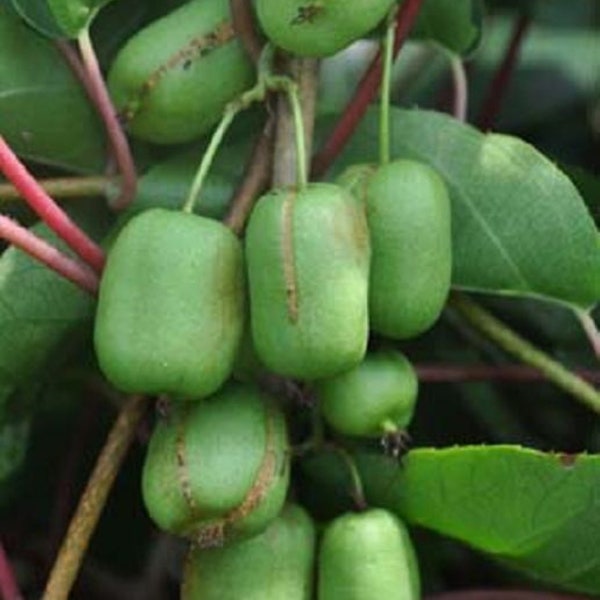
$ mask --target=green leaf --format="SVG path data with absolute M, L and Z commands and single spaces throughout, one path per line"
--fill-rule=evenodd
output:
M 43 372 L 48 366 L 60 362 L 62 347 L 72 333 L 86 328 L 91 324 L 95 303 L 91 296 L 14 247 L 10 247 L 0 256 L 0 425 L 4 420 L 7 403 L 14 392 L 40 379 Z M 87 231 L 104 229 L 105 221 L 101 213 L 95 211 L 86 217 Z M 64 250 L 64 246 L 42 223 L 31 228 L 34 232 Z
M 418 449 L 409 453 L 401 468 L 396 462 L 377 455 L 362 454 L 357 458 L 369 502 L 394 511 L 411 522 L 463 541 L 506 562 L 531 576 L 573 591 L 600 594 L 600 556 L 597 550 L 597 541 L 600 535 L 600 497 L 598 493 L 600 477 L 600 455 L 573 456 L 540 452 L 515 446 L 481 446 L 443 449 Z
M 394 109 L 391 135 L 393 156 L 427 162 L 443 176 L 449 188 L 452 200 L 453 234 L 453 286 L 476 291 L 538 297 L 586 309 L 594 305 L 600 298 L 600 237 L 579 193 L 567 176 L 533 147 L 515 137 L 483 133 L 444 114 L 426 111 Z M 366 157 L 377 157 L 378 111 L 374 109 L 367 115 L 342 157 L 341 165 L 364 162 Z
M 88 28 L 95 16 L 102 7 L 114 0 L 47 0 L 48 5 L 58 24 L 68 37 L 77 37 L 82 30 Z
M 416 23 L 411 35 L 417 38 L 436 42 L 454 53 L 463 54 L 468 54 L 477 46 L 481 36 L 483 11 L 480 0 L 427 0 L 423 4 Z
M 0 132 L 18 154 L 32 160 L 81 172 L 100 172 L 105 161 L 104 136 L 102 128 L 94 110 L 88 101 L 83 90 L 58 51 L 49 40 L 42 38 L 6 9 L 0 6 Z
M 10 0 L 14 9 L 20 16 L 24 20 L 32 27 L 42 34 L 52 38 L 63 37 L 62 31 L 57 24 L 47 2 L 38 0 Z

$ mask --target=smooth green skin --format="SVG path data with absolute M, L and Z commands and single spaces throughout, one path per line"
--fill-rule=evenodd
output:
M 316 537 L 314 524 L 304 509 L 298 505 L 287 505 L 264 532 L 250 539 L 229 545 L 223 548 L 206 550 L 192 548 L 185 563 L 182 581 L 181 600 L 310 600 L 312 592 Z
M 246 255 L 250 294 L 252 335 L 258 356 L 267 367 L 278 374 L 306 380 L 328 377 L 351 368 L 363 359 L 368 333 L 368 276 L 370 248 L 364 211 L 345 190 L 332 184 L 310 184 L 302 191 L 276 191 L 261 197 L 252 214 L 246 232 Z M 299 316 L 295 322 L 289 316 L 284 257 L 293 252 Z M 291 215 L 292 225 L 291 243 L 287 233 L 285 214 Z
M 379 437 L 387 433 L 407 427 L 413 416 L 418 392 L 418 382 L 416 374 L 412 366 L 405 356 L 395 350 L 372 352 L 357 367 L 334 377 L 317 382 L 315 386 L 324 418 L 339 433 L 352 436 Z
M 261 27 L 267 36 L 275 45 L 299 56 L 307 56 L 322 57 L 334 54 L 368 33 L 382 21 L 396 0 L 321 0 L 317 1 L 305 0 L 256 0 L 256 13 Z
M 319 557 L 318 600 L 420 600 L 420 587 L 417 561 L 408 532 L 400 520 L 391 513 L 382 509 L 371 509 L 365 512 L 345 514 L 326 527 L 321 544 Z
M 226 541 L 254 535 L 265 529 L 279 513 L 284 503 L 289 481 L 289 448 L 284 415 L 275 402 L 252 386 L 230 384 L 217 394 L 199 403 L 174 404 L 169 415 L 158 424 L 151 438 L 142 474 L 142 494 L 147 511 L 154 522 L 164 531 L 190 538 L 201 547 L 219 545 Z
M 369 181 L 366 198 L 367 214 L 372 246 L 369 303 L 371 329 L 380 334 L 395 339 L 412 338 L 424 332 L 433 325 L 441 313 L 450 291 L 452 263 L 451 215 L 449 196 L 443 181 L 437 173 L 427 165 L 412 160 L 396 160 L 379 168 Z
M 218 122 L 226 105 L 254 83 L 255 71 L 240 42 L 235 37 L 225 44 L 221 43 L 202 57 L 199 52 L 185 53 L 193 47 L 193 42 L 213 32 L 224 20 L 231 21 L 228 2 L 221 0 L 192 0 L 166 16 L 152 23 L 132 37 L 117 55 L 108 75 L 108 85 L 117 110 L 122 111 L 129 106 L 134 108 L 135 116 L 128 124 L 129 131 L 135 136 L 154 143 L 167 144 L 187 142 L 203 135 Z M 148 84 L 155 74 L 159 74 L 155 85 Z
M 162 209 L 151 209 L 131 219 L 119 234 L 110 251 L 101 281 L 95 322 L 94 343 L 100 367 L 108 379 L 120 390 L 128 393 L 167 394 L 192 399 L 204 397 L 216 391 L 230 375 L 241 338 L 245 319 L 244 272 L 241 245 L 233 233 L 221 224 L 208 218 Z

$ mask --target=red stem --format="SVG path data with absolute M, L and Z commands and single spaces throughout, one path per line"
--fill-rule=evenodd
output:
M 114 203 L 114 207 L 120 210 L 124 209 L 134 198 L 137 187 L 137 178 L 135 165 L 126 136 L 122 128 L 109 95 L 88 31 L 84 30 L 79 36 L 78 41 L 80 51 L 86 73 L 87 84 L 83 83 L 104 123 L 105 127 L 115 160 L 122 177 L 121 188 L 121 193 Z
M 312 176 L 316 178 L 321 177 L 329 168 L 341 151 L 353 133 L 366 112 L 370 103 L 375 99 L 380 87 L 383 71 L 381 56 L 381 51 L 378 51 L 357 87 L 356 91 L 327 141 L 313 159 L 312 168 Z M 418 15 L 423 0 L 406 0 L 399 9 L 396 19 L 396 26 L 394 48 L 394 56 L 397 56 L 405 41 Z
M 72 46 L 70 42 L 66 40 L 55 40 L 55 44 L 58 49 L 76 77 L 79 82 L 84 88 L 89 97 L 93 98 L 94 90 L 92 86 L 86 70 L 76 49 Z
M 3 600 L 22 600 L 23 598 L 20 591 L 11 565 L 2 543 L 0 541 L 0 595 Z
M 419 379 L 424 382 L 433 383 L 456 383 L 474 381 L 534 382 L 547 380 L 543 373 L 533 368 L 520 365 L 504 365 L 500 366 L 480 365 L 445 365 L 421 364 L 415 366 Z M 600 382 L 600 370 L 582 369 L 573 369 L 574 373 L 590 382 Z
M 89 265 L 98 273 L 102 271 L 105 260 L 103 250 L 80 229 L 43 189 L 16 156 L 0 134 L 0 169 L 11 182 L 38 216 L 61 238 Z
M 0 215 L 0 238 L 4 239 L 25 252 L 92 295 L 96 295 L 98 288 L 98 277 L 91 269 L 75 260 L 71 259 L 47 242 L 4 215 Z
M 507 45 L 504 57 L 497 70 L 489 86 L 477 123 L 479 128 L 483 131 L 489 130 L 495 122 L 498 116 L 503 101 L 507 91 L 508 84 L 515 69 L 523 42 L 531 21 L 529 15 L 523 14 L 516 19 L 511 37 Z

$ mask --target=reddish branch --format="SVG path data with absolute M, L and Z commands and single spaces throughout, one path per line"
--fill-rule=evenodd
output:
M 23 598 L 18 587 L 16 579 L 11 565 L 2 543 L 0 541 L 0 595 L 3 600 L 22 600 Z
M 517 64 L 521 48 L 530 24 L 530 17 L 523 13 L 515 22 L 513 31 L 506 48 L 505 55 L 496 72 L 487 91 L 477 123 L 478 127 L 484 131 L 489 130 L 495 122 L 498 116 L 503 101 L 507 91 L 508 85 Z
M 24 251 L 32 257 L 91 294 L 96 295 L 98 287 L 98 277 L 91 269 L 65 255 L 50 244 L 4 215 L 0 215 L 0 238 L 4 239 L 11 244 Z
M 356 91 L 327 141 L 314 158 L 312 165 L 312 177 L 317 178 L 325 173 L 339 154 L 353 133 L 366 112 L 370 103 L 375 99 L 380 87 L 383 69 L 380 50 L 368 68 L 365 74 L 359 83 Z M 394 48 L 394 56 L 397 56 L 415 22 L 423 0 L 406 0 L 399 9 L 396 21 Z
M 546 376 L 538 370 L 524 365 L 504 365 L 500 366 L 478 365 L 438 365 L 420 364 L 415 367 L 421 381 L 431 383 L 457 383 L 473 381 L 535 382 L 547 380 Z M 600 383 L 600 370 L 582 369 L 574 369 L 573 372 L 589 382 Z
M 239 37 L 245 50 L 253 62 L 257 63 L 260 57 L 263 45 L 257 33 L 254 20 L 254 14 L 250 0 L 229 0 L 230 8 L 234 29 L 236 33 Z
M 11 182 L 38 216 L 61 238 L 89 265 L 97 272 L 101 272 L 104 265 L 104 253 L 100 247 L 80 229 L 43 189 L 15 155 L 2 136 L 0 136 L 0 169 Z

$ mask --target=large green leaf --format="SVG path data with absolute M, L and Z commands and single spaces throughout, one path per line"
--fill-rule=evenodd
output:
M 482 8 L 479 0 L 426 0 L 423 4 L 411 35 L 417 38 L 436 42 L 453 52 L 460 54 L 466 54 L 472 51 L 480 40 L 482 23 Z
M 392 135 L 393 156 L 415 159 L 429 163 L 444 177 L 451 193 L 453 226 L 453 285 L 475 291 L 540 297 L 586 309 L 600 300 L 600 237 L 592 219 L 575 187 L 566 175 L 534 148 L 517 138 L 498 134 L 484 134 L 443 114 L 425 111 L 393 109 Z M 378 110 L 371 110 L 359 128 L 340 160 L 339 167 L 377 157 L 378 131 Z
M 397 512 L 409 521 L 461 540 L 508 563 L 532 576 L 568 589 L 600 595 L 600 555 L 597 548 L 600 526 L 600 455 L 573 456 L 540 452 L 515 446 L 480 446 L 443 449 L 418 449 L 409 453 L 401 468 L 396 462 L 377 455 L 359 454 L 358 463 L 370 502 Z
M 62 32 L 56 22 L 47 2 L 38 0 L 9 0 L 15 11 L 32 27 L 41 33 L 52 38 L 62 37 Z
M 80 86 L 58 51 L 49 40 L 43 38 L 30 29 L 7 8 L 0 6 L 0 132 L 20 155 L 36 161 L 84 172 L 98 172 L 102 167 L 105 155 L 103 131 L 95 112 Z

